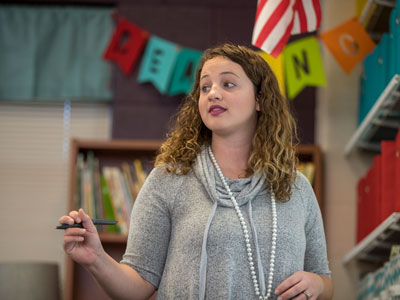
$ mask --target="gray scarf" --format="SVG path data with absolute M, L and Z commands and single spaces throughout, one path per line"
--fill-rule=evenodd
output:
M 209 231 L 217 206 L 230 207 L 233 209 L 233 204 L 218 175 L 208 155 L 207 147 L 204 147 L 196 160 L 193 169 L 196 176 L 203 185 L 210 197 L 213 203 L 204 232 L 201 254 L 199 292 L 199 300 L 204 300 L 206 287 L 207 263 L 207 250 L 206 248 Z M 263 269 L 261 262 L 258 242 L 255 227 L 252 216 L 252 200 L 258 195 L 266 192 L 265 178 L 259 174 L 255 174 L 249 178 L 231 180 L 226 178 L 229 186 L 236 199 L 239 206 L 243 208 L 247 203 L 251 230 L 253 236 L 256 252 L 258 265 L 257 265 L 259 277 L 260 289 L 263 295 L 265 292 L 265 281 Z

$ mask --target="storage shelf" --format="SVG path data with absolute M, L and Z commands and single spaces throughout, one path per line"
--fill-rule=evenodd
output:
M 389 259 L 391 248 L 393 244 L 398 244 L 400 240 L 400 213 L 396 212 L 391 215 L 366 237 L 344 257 L 344 266 L 348 266 L 351 262 L 356 261 L 371 263 L 378 265 L 382 264 Z
M 380 140 L 394 140 L 398 130 L 400 127 L 400 78 L 399 74 L 395 74 L 392 79 L 381 94 L 376 102 L 353 135 L 346 146 L 344 151 L 346 155 L 350 154 L 353 150 L 357 148 L 369 151 L 380 152 Z
M 126 243 L 127 241 L 127 235 L 125 235 L 114 233 L 99 233 L 100 238 L 102 243 L 115 243 L 117 244 L 122 243 Z
M 380 39 L 383 33 L 389 31 L 389 26 L 388 22 L 391 11 L 396 5 L 396 0 L 368 0 L 366 3 L 358 20 L 364 27 L 371 37 L 375 42 L 379 42 Z

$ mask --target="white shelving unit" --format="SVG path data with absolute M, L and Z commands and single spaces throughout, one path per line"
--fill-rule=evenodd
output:
M 368 272 L 374 271 L 383 265 L 383 263 L 389 260 L 390 253 L 392 245 L 396 244 L 400 244 L 400 213 L 396 212 L 391 215 L 374 230 L 360 242 L 349 252 L 345 255 L 343 262 L 344 265 L 349 271 L 352 278 L 356 283 Z
M 380 140 L 394 140 L 398 129 L 400 128 L 400 78 L 399 74 L 395 74 L 378 99 L 349 141 L 344 150 L 346 155 L 350 154 L 353 150 L 357 148 L 366 150 L 380 152 Z
M 357 150 L 373 152 L 380 152 L 380 144 L 382 140 L 394 140 L 400 125 L 400 74 L 395 74 L 375 103 L 349 140 L 344 150 L 345 155 L 348 156 Z M 369 273 L 377 270 L 383 266 L 389 259 L 392 246 L 400 244 L 400 212 L 396 212 L 390 216 L 361 241 L 350 251 L 346 254 L 343 260 L 343 264 L 353 282 L 354 288 L 358 285 L 361 279 Z M 373 40 L 378 44 L 384 32 L 389 32 L 389 20 L 392 9 L 396 6 L 396 0 L 367 0 L 359 20 Z M 400 285 L 389 286 L 386 297 L 380 299 L 388 299 L 389 296 L 396 296 L 400 294 Z

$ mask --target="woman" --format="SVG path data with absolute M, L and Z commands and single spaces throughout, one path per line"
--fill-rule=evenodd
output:
M 134 206 L 126 252 L 120 264 L 106 254 L 102 248 L 97 232 L 90 219 L 81 209 L 59 219 L 61 223 L 83 222 L 84 229 L 73 228 L 65 231 L 64 250 L 77 262 L 84 265 L 110 296 L 116 299 L 148 299 L 157 288 L 159 299 L 331 299 L 333 294 L 326 252 L 326 247 L 321 214 L 311 187 L 306 178 L 296 171 L 296 159 L 293 142 L 296 135 L 295 123 L 289 112 L 286 100 L 281 96 L 276 78 L 266 62 L 255 52 L 245 47 L 227 44 L 205 51 L 197 70 L 193 89 L 178 113 L 175 126 L 162 146 L 156 161 L 156 168 L 152 171 L 141 190 Z

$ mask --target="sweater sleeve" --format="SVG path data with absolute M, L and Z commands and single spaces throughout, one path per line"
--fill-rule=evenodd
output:
M 304 175 L 298 172 L 299 173 L 296 185 L 299 187 L 304 203 L 306 218 L 305 230 L 306 238 L 306 249 L 304 261 L 304 270 L 310 272 L 331 276 L 327 255 L 327 251 L 325 235 L 323 222 L 320 208 L 311 185 Z
M 143 278 L 158 288 L 163 271 L 167 255 L 169 243 L 171 226 L 171 205 L 174 193 L 176 193 L 173 182 L 171 182 L 171 177 L 177 177 L 167 173 L 161 166 L 152 170 L 141 189 L 138 195 L 132 210 L 126 251 L 120 263 L 128 265 L 135 269 Z

